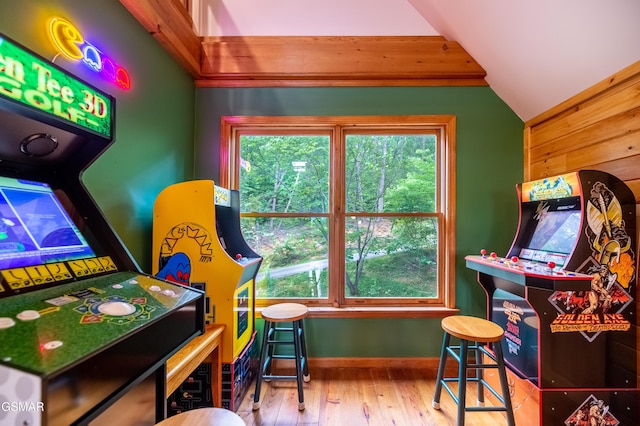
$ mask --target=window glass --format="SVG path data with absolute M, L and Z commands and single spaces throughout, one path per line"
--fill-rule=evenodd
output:
M 372 212 L 376 213 L 391 212 L 435 212 L 436 204 L 436 138 L 434 134 L 418 135 L 404 135 L 376 134 L 372 135 L 348 134 L 346 138 L 346 207 L 348 212 Z
M 242 212 L 254 212 L 260 215 L 256 217 L 243 217 L 242 228 L 245 238 L 254 250 L 264 258 L 256 282 L 256 296 L 260 298 L 327 298 L 328 228 L 326 217 L 309 215 L 313 213 L 324 213 L 328 212 L 329 138 L 325 135 L 267 135 L 244 135 L 240 139 L 240 187 Z
M 324 213 L 328 212 L 329 137 L 324 135 L 275 135 L 243 135 L 240 140 L 240 191 L 242 195 L 241 212 L 283 213 Z
M 241 222 L 243 234 L 249 245 L 264 258 L 256 279 L 256 298 L 324 298 L 328 296 L 327 283 L 328 251 L 326 231 L 327 223 L 326 217 L 303 217 L 299 218 L 267 217 L 244 217 Z
M 438 297 L 437 238 L 437 217 L 353 217 L 346 220 L 345 293 L 347 297 L 382 298 L 434 298 Z

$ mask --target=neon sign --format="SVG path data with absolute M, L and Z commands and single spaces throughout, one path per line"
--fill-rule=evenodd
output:
M 28 107 L 37 109 L 56 118 L 65 120 L 73 124 L 111 139 L 112 131 L 113 100 L 110 96 L 84 83 L 63 70 L 0 34 L 0 103 L 6 99 Z
M 49 23 L 49 34 L 52 41 L 57 50 L 66 58 L 73 61 L 81 61 L 91 69 L 96 72 L 122 89 L 129 90 L 131 85 L 130 77 L 127 71 L 116 63 L 83 37 L 79 30 L 72 23 L 57 17 L 53 17 Z

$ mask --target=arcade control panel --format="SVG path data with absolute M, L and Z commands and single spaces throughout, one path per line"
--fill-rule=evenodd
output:
M 123 272 L 30 293 L 14 296 L 0 300 L 0 358 L 4 363 L 46 375 L 90 354 L 97 347 L 105 346 L 174 309 L 198 297 L 199 293 L 187 288 L 132 272 Z
M 236 262 L 241 265 L 245 266 L 260 260 L 260 258 L 254 258 L 246 257 L 241 254 L 236 254 L 235 257 Z
M 163 362 L 192 337 L 201 333 L 204 326 L 204 295 L 201 291 L 161 280 L 141 273 L 131 271 L 109 274 L 0 299 L 0 377 L 4 378 L 0 392 L 0 399 L 11 401 L 27 401 L 44 404 L 43 419 L 31 419 L 30 424 L 70 424 L 91 414 L 96 405 L 144 374 L 161 366 Z M 31 416 L 39 413 L 25 412 Z M 69 398 L 70 391 L 74 398 Z
M 564 290 L 568 288 L 572 290 L 581 290 L 590 291 L 592 276 L 558 268 L 553 261 L 542 263 L 520 259 L 514 255 L 508 259 L 498 257 L 494 251 L 487 256 L 483 249 L 480 256 L 470 255 L 465 257 L 467 267 L 482 273 L 504 279 L 521 285 L 556 290 Z

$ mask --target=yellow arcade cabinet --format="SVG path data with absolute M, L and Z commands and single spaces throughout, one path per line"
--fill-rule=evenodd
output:
M 231 389 L 231 397 L 225 384 L 231 383 L 232 387 L 243 387 L 237 382 L 245 380 L 232 377 L 237 374 L 248 379 L 253 376 L 248 372 L 233 373 L 239 368 L 239 357 L 249 357 L 245 354 L 254 336 L 254 309 L 255 279 L 262 261 L 261 257 L 248 246 L 241 232 L 240 221 L 239 192 L 216 186 L 213 180 L 196 180 L 174 184 L 161 191 L 154 204 L 153 236 L 153 274 L 166 280 L 194 287 L 205 291 L 206 297 L 205 321 L 209 324 L 222 324 L 226 326 L 222 342 L 223 388 L 222 407 L 234 409 L 235 398 L 244 392 Z

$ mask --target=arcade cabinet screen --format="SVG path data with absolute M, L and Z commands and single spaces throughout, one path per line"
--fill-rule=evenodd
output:
M 40 264 L 65 261 L 95 256 L 93 251 L 60 203 L 49 186 L 45 183 L 10 178 L 0 176 L 0 270 L 10 268 L 30 266 Z
M 544 261 L 549 260 L 549 254 L 554 254 L 567 255 L 571 253 L 576 243 L 578 235 L 581 219 L 581 212 L 577 210 L 563 210 L 561 211 L 548 211 L 542 214 L 537 224 L 531 239 L 526 249 L 522 250 L 521 257 L 527 259 L 537 261 Z M 560 265 L 564 263 L 555 262 Z M 567 256 L 560 256 L 561 259 Z

